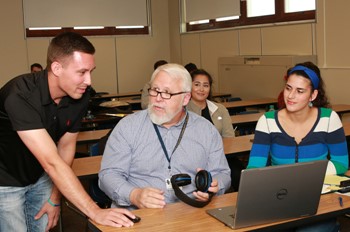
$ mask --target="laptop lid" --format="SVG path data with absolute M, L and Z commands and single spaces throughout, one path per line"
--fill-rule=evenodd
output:
M 321 161 L 317 161 L 284 165 L 272 166 L 254 169 L 247 169 L 242 171 L 237 199 L 236 206 L 232 206 L 207 210 L 207 213 L 221 221 L 228 226 L 234 229 L 244 227 L 273 222 L 284 219 L 313 215 L 317 212 L 328 161 L 327 159 Z

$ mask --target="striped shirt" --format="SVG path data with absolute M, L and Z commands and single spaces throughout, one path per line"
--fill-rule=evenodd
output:
M 169 164 L 148 114 L 147 110 L 142 110 L 126 117 L 119 122 L 108 139 L 103 156 L 99 177 L 101 189 L 114 201 L 113 205 L 126 207 L 131 205 L 129 198 L 131 191 L 135 188 L 151 187 L 163 190 L 166 203 L 171 203 L 177 201 L 174 191 L 166 189 L 166 180 L 171 178 L 172 175 L 183 173 L 189 174 L 193 181 L 197 172 L 196 169 L 201 168 L 210 172 L 213 178 L 218 179 L 219 192 L 216 194 L 223 194 L 231 185 L 230 170 L 223 149 L 222 138 L 214 126 L 206 119 L 191 112 L 187 112 L 189 116 L 187 125 L 180 143 L 175 152 L 173 153 L 174 148 L 178 140 L 184 121 L 184 119 L 177 124 L 169 128 L 158 126 L 159 131 L 169 155 L 171 170 L 168 169 Z M 191 196 L 196 189 L 194 181 L 190 185 L 184 186 L 182 191 Z
M 293 137 L 289 136 L 282 128 L 278 120 L 278 111 L 267 112 L 260 118 L 256 127 L 254 142 L 252 148 L 249 159 L 248 168 L 253 168 L 268 166 L 269 157 L 272 165 L 291 164 L 297 162 L 306 162 L 316 160 L 330 159 L 329 168 L 331 167 L 338 174 L 343 174 L 348 168 L 348 153 L 346 139 L 340 118 L 335 112 L 327 108 L 319 108 L 317 120 L 311 130 L 302 140 L 298 145 Z

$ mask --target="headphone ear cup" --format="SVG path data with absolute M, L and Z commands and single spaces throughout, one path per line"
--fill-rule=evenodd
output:
M 179 174 L 172 176 L 171 180 L 175 182 L 177 186 L 183 186 L 191 184 L 191 177 L 187 174 Z
M 195 182 L 197 190 L 203 192 L 207 192 L 211 184 L 212 180 L 211 173 L 205 170 L 201 170 L 196 174 L 195 178 Z
M 187 174 L 176 174 L 178 175 L 173 175 L 171 178 L 171 183 L 175 194 L 179 199 L 188 204 L 192 206 L 200 208 L 205 206 L 210 203 L 211 199 L 214 194 L 213 194 L 209 192 L 209 197 L 208 201 L 199 201 L 190 197 L 180 189 L 180 185 L 181 186 L 187 185 L 191 183 L 191 177 Z M 197 190 L 205 192 L 207 191 L 212 181 L 211 176 L 209 172 L 203 170 L 203 171 L 198 172 L 195 178 Z M 197 189 L 199 185 L 200 189 Z

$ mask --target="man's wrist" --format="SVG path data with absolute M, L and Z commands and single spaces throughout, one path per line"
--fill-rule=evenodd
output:
M 51 206 L 55 207 L 59 207 L 62 205 L 59 203 L 53 203 L 50 199 L 49 197 L 47 201 Z

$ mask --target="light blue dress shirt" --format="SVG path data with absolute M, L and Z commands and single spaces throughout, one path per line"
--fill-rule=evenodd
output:
M 230 175 L 230 170 L 223 149 L 222 139 L 216 128 L 206 119 L 191 112 L 187 112 L 189 116 L 187 125 L 181 141 L 175 152 L 172 154 L 174 148 L 176 144 L 184 122 L 184 118 L 177 124 L 168 129 L 159 125 L 158 128 L 168 153 L 171 156 L 170 161 L 171 170 L 168 169 L 169 164 L 148 114 L 147 110 L 143 110 L 135 113 L 124 118 L 117 124 L 109 138 L 106 145 L 99 174 L 99 181 L 100 187 L 114 202 L 113 206 L 127 207 L 131 205 L 129 198 L 131 191 L 135 188 L 151 187 L 160 189 L 164 191 L 165 199 L 166 203 L 171 203 L 178 200 L 173 190 L 166 187 L 166 180 L 171 178 L 173 174 L 186 173 L 190 175 L 192 179 L 191 185 L 184 186 L 182 190 L 191 197 L 192 192 L 196 190 L 194 179 L 198 168 L 202 168 L 210 172 L 214 178 L 218 180 L 219 190 L 217 194 L 223 194 L 230 186 L 231 182 Z

